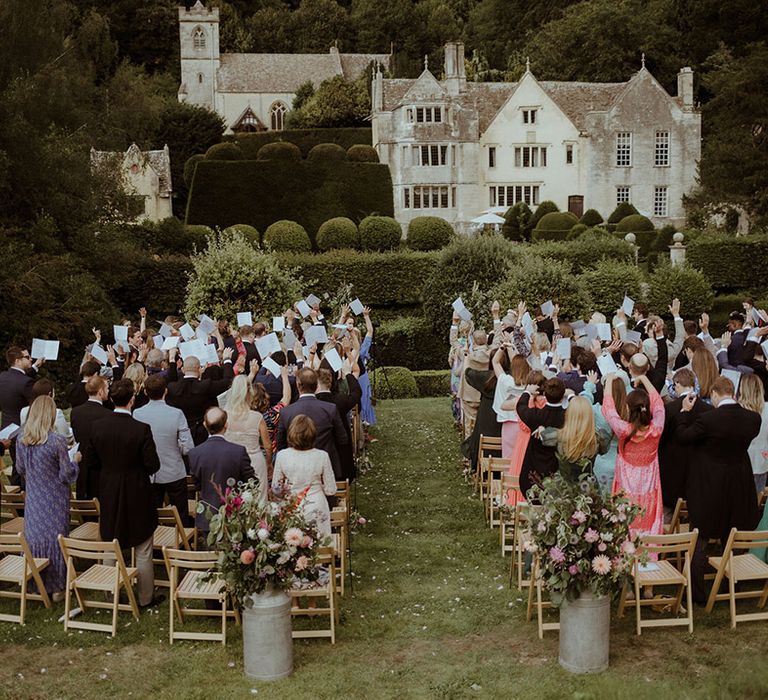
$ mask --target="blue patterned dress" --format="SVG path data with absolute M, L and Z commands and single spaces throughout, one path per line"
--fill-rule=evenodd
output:
M 45 444 L 30 446 L 24 444 L 21 438 L 17 441 L 17 470 L 26 478 L 26 492 L 24 512 L 24 535 L 28 542 L 33 556 L 48 558 L 50 563 L 41 573 L 48 594 L 64 590 L 66 585 L 66 566 L 57 540 L 58 534 L 69 535 L 69 507 L 71 492 L 70 485 L 76 481 L 79 467 L 69 459 L 66 438 L 51 431 Z
M 362 390 L 362 395 L 360 409 L 362 421 L 370 425 L 375 425 L 377 421 L 372 402 L 372 395 L 370 379 L 366 367 L 367 362 L 369 358 L 372 341 L 371 336 L 366 336 L 361 345 L 359 357 L 360 365 L 362 370 L 358 380 Z

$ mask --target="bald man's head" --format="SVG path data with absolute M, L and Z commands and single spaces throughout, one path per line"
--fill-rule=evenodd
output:
M 212 407 L 206 411 L 204 419 L 204 424 L 207 430 L 210 435 L 217 435 L 225 432 L 227 425 L 227 412 L 220 408 L 216 407 Z
M 193 375 L 199 376 L 200 372 L 200 362 L 198 358 L 193 356 L 190 356 L 184 360 L 183 365 L 183 371 L 184 375 Z

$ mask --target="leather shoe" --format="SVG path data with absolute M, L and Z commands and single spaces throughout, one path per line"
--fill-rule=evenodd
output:
M 161 594 L 159 595 L 153 596 L 152 600 L 148 603 L 143 605 L 139 604 L 139 609 L 142 610 L 149 609 L 158 606 L 166 600 L 166 596 Z

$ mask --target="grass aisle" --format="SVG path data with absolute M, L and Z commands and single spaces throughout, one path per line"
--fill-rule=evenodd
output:
M 178 643 L 172 647 L 167 642 L 168 605 L 134 623 L 123 615 L 117 639 L 87 632 L 66 636 L 57 620 L 62 606 L 47 612 L 32 603 L 26 628 L 0 622 L 0 698 L 217 698 L 221 697 L 318 698 L 646 698 L 768 697 L 765 651 L 768 647 L 768 625 L 747 623 L 734 632 L 729 629 L 725 606 L 710 618 L 698 613 L 694 636 L 679 630 L 651 630 L 636 639 L 632 619 L 613 620 L 610 671 L 597 677 L 575 677 L 560 670 L 557 661 L 557 634 L 551 632 L 540 642 L 533 623 L 527 623 L 521 594 L 506 587 L 508 559 L 500 558 L 497 535 L 485 529 L 481 507 L 462 478 L 458 464 L 458 440 L 451 426 L 450 407 L 445 398 L 380 403 L 379 441 L 371 447 L 372 469 L 359 480 L 356 508 L 372 522 L 353 538 L 354 593 L 342 599 L 342 620 L 335 648 L 321 640 L 295 643 L 295 674 L 288 680 L 274 684 L 255 684 L 242 676 L 241 633 L 235 628 L 225 649 L 213 644 Z

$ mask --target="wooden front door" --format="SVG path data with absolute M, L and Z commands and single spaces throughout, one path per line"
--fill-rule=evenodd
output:
M 583 214 L 584 208 L 584 197 L 580 195 L 572 195 L 568 197 L 568 211 L 572 213 L 580 219 Z

